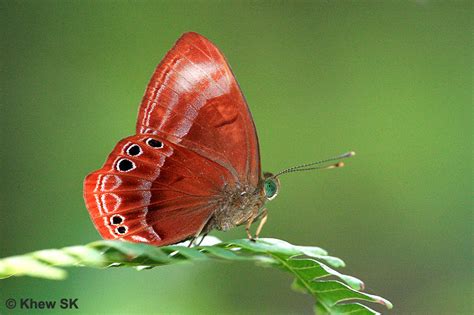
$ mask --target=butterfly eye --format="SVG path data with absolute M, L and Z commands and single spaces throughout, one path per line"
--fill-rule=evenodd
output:
M 150 146 L 150 147 L 157 148 L 163 148 L 163 143 L 161 141 L 151 138 L 150 138 L 146 140 L 146 144 Z
M 264 188 L 265 194 L 267 199 L 270 200 L 274 199 L 278 193 L 278 185 L 275 181 L 271 179 L 267 179 L 264 184 Z
M 126 153 L 130 156 L 138 156 L 142 154 L 142 151 L 140 146 L 136 144 L 132 144 L 126 151 Z
M 136 168 L 136 165 L 131 161 L 127 159 L 122 159 L 120 160 L 119 160 L 116 167 L 118 171 L 123 172 L 127 172 L 132 170 Z
M 128 227 L 126 226 L 120 226 L 116 228 L 115 231 L 118 234 L 122 235 L 127 233 L 128 229 Z
M 116 214 L 114 215 L 110 218 L 110 221 L 113 226 L 114 225 L 118 225 L 122 223 L 123 223 L 125 218 L 123 216 Z

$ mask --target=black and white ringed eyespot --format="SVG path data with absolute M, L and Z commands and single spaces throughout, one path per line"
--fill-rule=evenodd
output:
M 149 138 L 146 140 L 146 144 L 151 147 L 156 148 L 163 148 L 164 146 L 162 142 L 158 140 L 151 138 Z
M 127 233 L 128 229 L 128 227 L 124 225 L 117 227 L 115 230 L 116 233 L 120 235 L 123 235 Z
M 134 162 L 128 159 L 124 158 L 123 158 L 119 160 L 118 161 L 116 165 L 116 169 L 121 172 L 128 172 L 136 168 L 136 166 Z
M 110 217 L 110 223 L 113 225 L 118 225 L 122 224 L 125 220 L 125 219 L 122 215 L 116 214 L 114 214 L 114 215 Z
M 143 152 L 141 148 L 138 144 L 131 144 L 126 150 L 126 154 L 130 156 L 138 156 L 142 154 Z

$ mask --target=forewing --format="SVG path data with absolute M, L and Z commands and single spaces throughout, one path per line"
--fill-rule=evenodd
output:
M 222 54 L 215 45 L 201 35 L 194 33 L 186 33 L 177 42 L 157 67 L 148 85 L 140 107 L 137 123 L 137 133 L 159 135 L 222 166 L 232 174 L 233 182 L 257 187 L 260 177 L 260 159 L 257 135 L 249 109 L 231 70 Z

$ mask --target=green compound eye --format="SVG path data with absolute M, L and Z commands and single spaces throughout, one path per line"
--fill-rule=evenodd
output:
M 264 186 L 265 194 L 268 200 L 272 200 L 277 195 L 278 189 L 277 183 L 273 180 L 271 179 L 267 179 L 264 184 Z

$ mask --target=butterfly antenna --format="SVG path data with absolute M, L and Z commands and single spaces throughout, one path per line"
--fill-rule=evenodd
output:
M 330 164 L 331 165 L 320 166 L 320 164 L 324 164 L 330 162 L 347 158 L 351 157 L 355 155 L 355 151 L 352 151 L 327 159 L 315 162 L 303 164 L 285 169 L 272 176 L 276 178 L 277 177 L 284 174 L 289 173 L 304 171 L 314 170 L 321 169 L 319 170 L 326 169 L 339 168 L 344 166 L 344 163 L 340 161 L 336 163 Z

